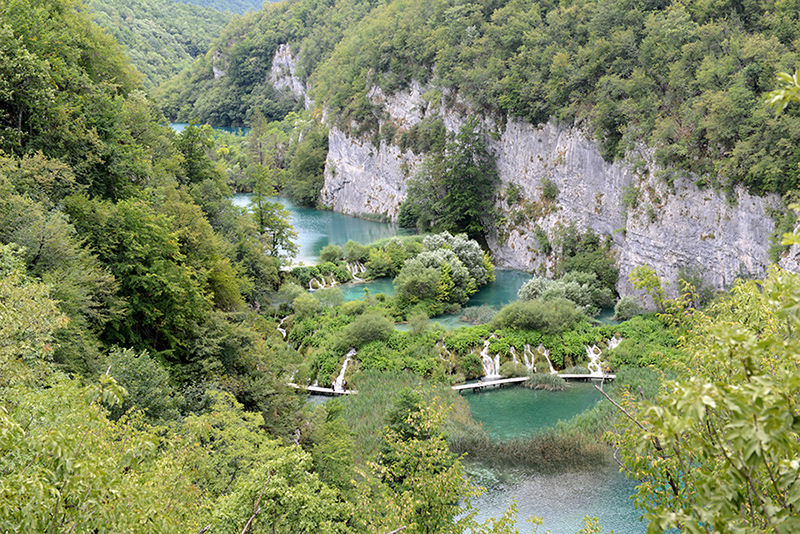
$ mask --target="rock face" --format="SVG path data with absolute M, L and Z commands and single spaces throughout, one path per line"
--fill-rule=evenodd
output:
M 313 105 L 313 101 L 309 98 L 306 87 L 302 80 L 296 76 L 297 60 L 297 56 L 293 54 L 288 44 L 280 44 L 273 59 L 269 79 L 273 86 L 280 91 L 285 91 L 291 93 L 299 100 L 303 99 L 306 110 Z
M 554 239 L 558 229 L 573 224 L 580 232 L 590 228 L 597 234 L 611 240 L 620 269 L 619 293 L 623 295 L 634 293 L 626 277 L 637 265 L 650 264 L 664 280 L 674 281 L 682 268 L 702 272 L 705 280 L 720 289 L 729 286 L 738 275 L 763 275 L 769 262 L 769 239 L 775 225 L 769 213 L 781 205 L 777 196 L 755 197 L 740 189 L 731 200 L 713 190 L 700 190 L 688 178 L 676 179 L 671 186 L 656 176 L 658 169 L 649 150 L 641 149 L 629 154 L 624 161 L 611 163 L 604 161 L 595 142 L 578 129 L 551 124 L 536 126 L 510 119 L 502 128 L 485 122 L 493 134 L 489 145 L 496 155 L 501 182 L 497 204 L 499 217 L 487 239 L 497 264 L 517 269 L 550 274 L 557 258 L 545 254 L 546 244 Z M 330 129 L 329 150 L 322 201 L 336 211 L 355 215 L 378 214 L 396 222 L 399 208 L 406 195 L 406 182 L 423 158 L 383 141 L 376 147 L 370 139 L 349 137 L 336 128 Z M 414 85 L 409 91 L 387 98 L 374 90 L 372 100 L 382 104 L 389 117 L 382 122 L 382 129 L 389 121 L 402 132 L 432 113 L 438 113 L 449 131 L 454 131 L 465 121 L 465 114 L 429 107 L 420 88 Z M 667 293 L 674 295 L 678 288 L 671 283 Z

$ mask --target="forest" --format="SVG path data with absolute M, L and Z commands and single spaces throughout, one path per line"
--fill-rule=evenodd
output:
M 450 4 L 282 2 L 231 19 L 206 53 L 201 39 L 184 36 L 196 63 L 148 94 L 171 71 L 155 69 L 146 81 L 123 47 L 80 0 L 0 0 L 0 529 L 4 532 L 214 532 L 517 533 L 515 504 L 500 517 L 479 522 L 471 502 L 483 491 L 466 474 L 465 459 L 542 468 L 560 463 L 614 462 L 638 483 L 636 500 L 652 533 L 677 528 L 691 532 L 791 532 L 799 528 L 800 470 L 798 431 L 800 276 L 772 267 L 763 280 L 740 279 L 722 293 L 705 286 L 695 272 L 682 274 L 678 298 L 666 298 L 665 283 L 645 264 L 630 279 L 657 308 L 646 312 L 640 299 L 616 295 L 617 272 L 610 243 L 591 232 L 567 226 L 549 245 L 558 259 L 555 279 L 532 277 L 508 306 L 463 312 L 473 325 L 446 331 L 434 317 L 459 312 L 470 297 L 495 278 L 495 267 L 482 242 L 487 204 L 496 193 L 496 177 L 479 128 L 472 122 L 450 137 L 433 125 L 405 143 L 426 145 L 428 177 L 420 176 L 403 218 L 425 232 L 376 242 L 325 246 L 316 265 L 293 265 L 297 238 L 284 206 L 272 200 L 277 190 L 305 205 L 317 205 L 327 149 L 327 130 L 318 112 L 269 87 L 265 75 L 278 44 L 302 42 L 301 67 L 330 116 L 372 136 L 376 111 L 365 98 L 368 82 L 398 91 L 412 80 L 433 80 L 465 96 L 487 113 L 591 123 L 609 158 L 619 157 L 627 143 L 659 140 L 665 167 L 707 177 L 712 167 L 734 183 L 794 197 L 800 91 L 796 75 L 774 73 L 795 70 L 798 11 L 794 5 L 708 4 Z M 567 386 L 553 371 L 587 372 L 587 346 L 602 349 L 602 366 L 618 378 L 602 390 L 608 399 L 572 420 L 524 440 L 497 441 L 478 423 L 452 385 L 483 376 L 482 349 L 497 357 L 499 375 L 529 377 L 524 386 L 553 390 Z M 344 377 L 354 394 L 318 405 L 308 403 L 302 385 L 332 383 L 350 353 L 355 360 Z M 338 284 L 355 278 L 390 278 L 396 291 L 345 302 Z M 229 43 L 227 74 L 218 81 L 209 72 L 219 43 Z M 218 133 L 204 123 L 248 126 L 247 135 Z M 252 194 L 252 210 L 239 209 L 230 198 L 241 190 Z M 602 325 L 594 317 L 612 306 L 619 323 Z M 597 520 L 587 516 L 581 532 L 602 532 Z M 167 121 L 177 117 L 190 123 L 178 134 Z

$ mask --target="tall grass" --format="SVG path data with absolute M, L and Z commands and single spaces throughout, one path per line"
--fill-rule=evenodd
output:
M 599 402 L 592 408 L 535 435 L 505 441 L 492 438 L 472 416 L 466 400 L 444 383 L 432 383 L 406 371 L 366 371 L 353 378 L 353 386 L 359 393 L 343 399 L 345 419 L 348 423 L 355 442 L 355 460 L 361 465 L 372 459 L 380 447 L 385 424 L 385 415 L 391 407 L 398 392 L 405 387 L 417 390 L 426 402 L 436 402 L 450 406 L 451 410 L 444 428 L 451 451 L 457 454 L 466 454 L 468 459 L 491 465 L 512 465 L 544 471 L 569 469 L 611 462 L 611 450 L 602 438 L 604 431 L 614 430 L 614 423 L 619 414 L 608 401 Z M 644 397 L 651 398 L 658 392 L 661 378 L 655 370 L 638 368 L 623 368 L 618 371 L 616 383 L 604 385 L 604 390 L 613 397 L 623 388 L 639 394 L 640 386 Z
M 344 408 L 344 417 L 350 428 L 355 444 L 355 460 L 360 465 L 373 458 L 382 443 L 386 413 L 392 408 L 395 397 L 400 390 L 407 388 L 413 389 L 421 394 L 424 402 L 450 406 L 451 410 L 443 430 L 447 433 L 476 431 L 483 429 L 471 416 L 466 401 L 447 384 L 423 380 L 420 376 L 408 371 L 371 371 L 363 371 L 353 378 L 352 387 L 359 392 L 343 400 Z

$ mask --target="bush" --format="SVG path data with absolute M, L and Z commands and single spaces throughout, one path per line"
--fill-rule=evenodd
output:
M 543 389 L 549 391 L 564 391 L 569 387 L 566 381 L 556 375 L 548 374 L 536 373 L 529 378 L 523 385 L 531 389 Z
M 469 352 L 457 358 L 457 363 L 458 367 L 466 379 L 470 379 L 479 377 L 483 375 L 483 365 L 480 356 L 474 352 Z
M 546 334 L 556 334 L 571 329 L 577 322 L 583 318 L 583 314 L 577 310 L 574 303 L 565 299 L 557 298 L 547 302 L 536 300 L 514 302 L 501 309 L 495 317 L 493 324 L 495 328 L 512 328 L 526 330 L 536 330 Z
M 333 244 L 328 244 L 321 250 L 320 255 L 320 260 L 323 262 L 336 262 L 342 260 L 344 257 L 344 249 L 340 246 Z
M 378 312 L 369 312 L 359 316 L 347 327 L 346 332 L 347 339 L 353 347 L 358 348 L 372 341 L 388 339 L 394 330 L 394 326 L 393 322 Z
M 516 363 L 512 361 L 508 361 L 503 363 L 500 367 L 500 372 L 499 374 L 505 377 L 519 377 L 528 375 L 528 370 L 525 365 L 520 363 Z
M 636 297 L 626 296 L 620 299 L 616 304 L 614 308 L 615 313 L 614 318 L 615 320 L 624 321 L 628 320 L 635 316 L 643 313 L 644 311 L 640 305 Z
M 309 293 L 305 293 L 295 298 L 292 306 L 297 320 L 302 320 L 316 315 L 322 308 L 322 304 L 319 300 Z
M 346 253 L 345 254 L 346 261 L 350 262 L 357 261 L 362 263 L 366 262 L 369 256 L 369 248 L 355 241 L 349 240 L 345 246 Z

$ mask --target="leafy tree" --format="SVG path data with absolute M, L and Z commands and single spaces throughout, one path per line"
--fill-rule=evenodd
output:
M 387 417 L 388 426 L 385 432 L 385 443 L 377 463 L 373 464 L 373 468 L 378 476 L 393 489 L 395 499 L 404 516 L 401 520 L 409 532 L 430 534 L 434 533 L 461 532 L 471 523 L 475 512 L 470 513 L 470 498 L 479 494 L 478 490 L 466 477 L 460 460 L 448 450 L 447 444 L 441 429 L 447 409 L 437 404 L 426 405 L 411 390 L 400 393 Z
M 306 133 L 298 143 L 289 165 L 287 181 L 284 188 L 285 193 L 294 201 L 305 206 L 317 206 L 320 192 L 324 183 L 324 171 L 328 148 L 328 137 L 327 132 L 322 126 L 317 126 Z
M 666 384 L 655 403 L 638 402 L 631 396 L 623 403 L 627 416 L 621 420 L 623 432 L 614 437 L 629 475 L 639 480 L 637 501 L 647 512 L 650 532 L 662 532 L 675 526 L 689 531 L 728 532 L 791 531 L 798 528 L 797 497 L 800 468 L 795 400 L 800 386 L 796 372 L 797 337 L 792 333 L 800 326 L 798 299 L 799 277 L 772 267 L 764 282 L 739 281 L 728 298 L 711 305 L 708 311 L 683 315 L 682 324 L 689 331 L 684 343 L 685 358 L 676 364 L 681 373 L 680 379 Z
M 401 220 L 405 226 L 414 226 L 423 231 L 434 231 L 465 232 L 470 239 L 484 240 L 484 223 L 490 215 L 498 176 L 494 158 L 487 149 L 481 133 L 477 131 L 477 121 L 473 118 L 462 126 L 454 141 L 448 144 L 444 152 L 430 153 L 420 173 L 409 182 L 408 198 L 401 207 Z

